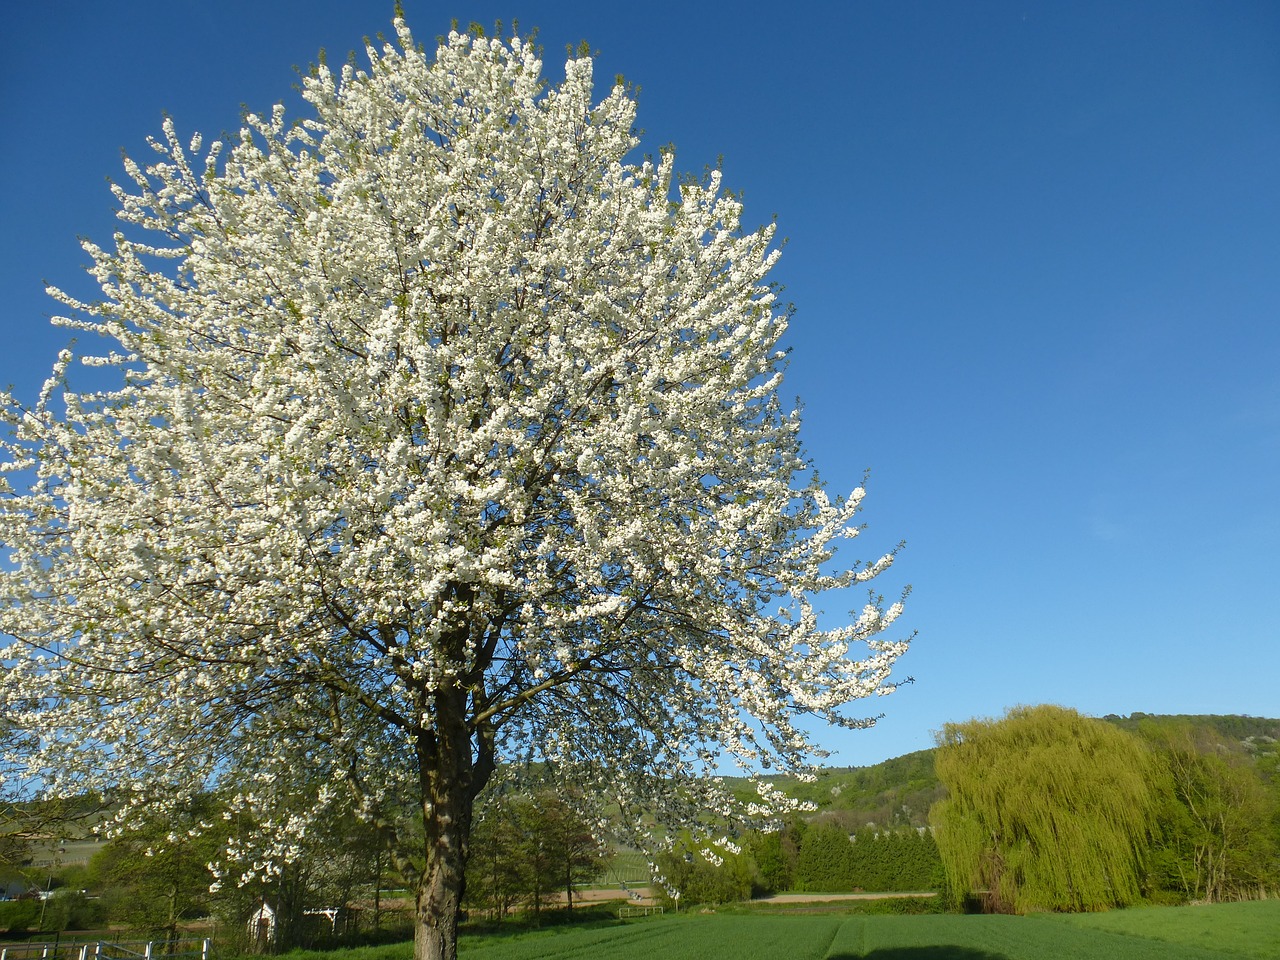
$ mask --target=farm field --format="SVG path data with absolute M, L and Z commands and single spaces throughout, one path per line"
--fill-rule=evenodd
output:
M 1280 899 L 1170 908 L 1138 908 L 1106 913 L 1063 915 L 1054 915 L 1053 920 L 1082 928 L 1105 931 L 1221 950 L 1235 950 L 1239 955 L 1269 960 L 1280 957 Z
M 645 960 L 658 955 L 666 960 L 963 960 L 1229 960 L 1276 957 L 1276 929 L 1280 921 L 1280 902 L 1273 901 L 1237 911 L 1235 904 L 1203 908 L 1170 908 L 1116 913 L 1093 917 L 1031 916 L 770 916 L 728 915 L 668 917 L 618 927 L 570 928 L 514 936 L 463 938 L 459 953 L 466 960 Z

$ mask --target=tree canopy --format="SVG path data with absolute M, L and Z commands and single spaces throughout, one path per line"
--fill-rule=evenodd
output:
M 935 766 L 948 793 L 930 812 L 951 892 L 957 897 L 980 896 L 992 910 L 1022 913 L 1031 910 L 1098 910 L 1133 902 L 1141 896 L 1143 862 L 1153 824 L 1157 764 L 1140 739 L 1106 723 L 1058 706 L 1012 708 L 1002 720 L 974 720 L 946 725 L 940 735 Z
M 452 956 L 474 800 L 504 759 L 544 762 L 557 778 L 612 803 L 651 845 L 686 823 L 770 815 L 786 802 L 764 782 L 744 809 L 707 772 L 725 764 L 803 770 L 813 747 L 797 718 L 861 727 L 857 700 L 893 689 L 888 674 L 906 641 L 878 639 L 902 607 L 873 597 L 844 624 L 820 626 L 816 598 L 880 575 L 894 553 L 858 563 L 835 554 L 854 535 L 862 491 L 831 498 L 812 473 L 799 441 L 799 417 L 779 400 L 787 315 L 768 284 L 774 227 L 743 230 L 741 202 L 722 191 L 720 174 L 678 179 L 671 153 L 636 161 L 635 103 L 620 83 L 593 104 L 591 58 L 569 59 L 563 81 L 548 86 L 532 44 L 451 33 L 431 59 L 397 19 L 397 42 L 368 47 L 369 69 L 317 67 L 301 82 L 309 116 L 248 115 L 238 136 L 206 145 L 166 121 L 151 165 L 126 160 L 127 182 L 114 188 L 123 225 L 109 246 L 84 243 L 102 297 L 90 303 L 53 289 L 66 314 L 55 321 L 107 347 L 83 357 L 110 385 L 77 390 L 66 350 L 34 406 L 5 396 L 0 540 L 10 559 L 2 573 L 0 708 L 22 733 L 27 768 L 51 795 L 110 789 L 123 824 L 145 809 L 152 818 L 212 789 L 259 830 L 232 843 L 219 868 L 230 882 L 280 869 L 318 818 L 348 806 L 376 826 L 418 899 L 418 957 Z
M 1280 874 L 1280 797 L 1260 779 L 1261 768 L 1247 754 L 1241 755 L 1241 743 L 1223 742 L 1221 730 L 1239 725 L 1220 723 L 1192 726 L 1185 718 L 1144 717 L 1138 732 L 1156 751 L 1163 775 L 1160 803 L 1161 835 L 1153 851 L 1153 869 L 1160 884 L 1193 900 L 1220 901 L 1247 897 L 1274 887 Z

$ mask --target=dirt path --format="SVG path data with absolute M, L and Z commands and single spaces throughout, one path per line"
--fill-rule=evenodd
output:
M 935 894 L 927 892 L 898 892 L 874 893 L 791 893 L 768 896 L 749 901 L 755 903 L 820 903 L 853 900 L 872 900 L 906 898 L 929 898 Z M 595 902 L 629 899 L 621 890 L 601 889 L 589 889 L 574 892 L 574 905 Z M 637 895 L 630 898 L 635 905 L 650 906 L 656 902 L 651 889 L 646 887 L 631 887 L 631 893 Z M 560 903 L 564 903 L 564 897 L 561 893 L 558 898 Z
M 609 889 L 594 889 L 576 890 L 573 897 L 575 905 L 598 902 L 629 900 L 636 905 L 645 906 L 651 906 L 656 902 L 650 887 L 629 887 L 631 896 L 619 888 Z M 565 900 L 564 892 L 560 892 L 555 898 L 557 902 L 563 904 Z
M 849 900 L 871 900 L 905 898 L 928 898 L 936 894 L 925 892 L 891 892 L 887 893 L 797 893 L 774 895 L 757 899 L 751 902 L 774 903 L 816 903 Z

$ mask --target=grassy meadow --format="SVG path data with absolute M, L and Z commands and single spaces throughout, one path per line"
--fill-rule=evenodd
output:
M 1280 900 L 1262 900 L 1168 908 L 1155 907 L 1130 909 L 1105 913 L 1054 915 L 1053 920 L 1079 928 L 1116 933 L 1212 949 L 1233 951 L 1237 954 L 1267 960 L 1280 959 Z
M 463 936 L 459 950 L 462 960 L 697 960 L 1101 960 L 1263 960 L 1280 957 L 1280 900 L 1258 902 L 1126 910 L 1091 915 L 975 916 L 943 915 L 907 916 L 701 914 L 657 917 L 617 924 L 561 927 L 531 932 Z M 287 954 L 288 960 L 409 960 L 409 944 L 326 953 Z

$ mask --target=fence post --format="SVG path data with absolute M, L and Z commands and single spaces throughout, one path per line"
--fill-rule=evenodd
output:
M 210 944 L 210 939 L 205 937 L 202 941 L 201 954 L 201 960 L 209 960 Z M 1 957 L 0 960 L 4 960 Z
M 152 956 L 152 951 L 153 941 L 149 941 L 145 944 L 143 957 L 147 960 L 151 960 Z

